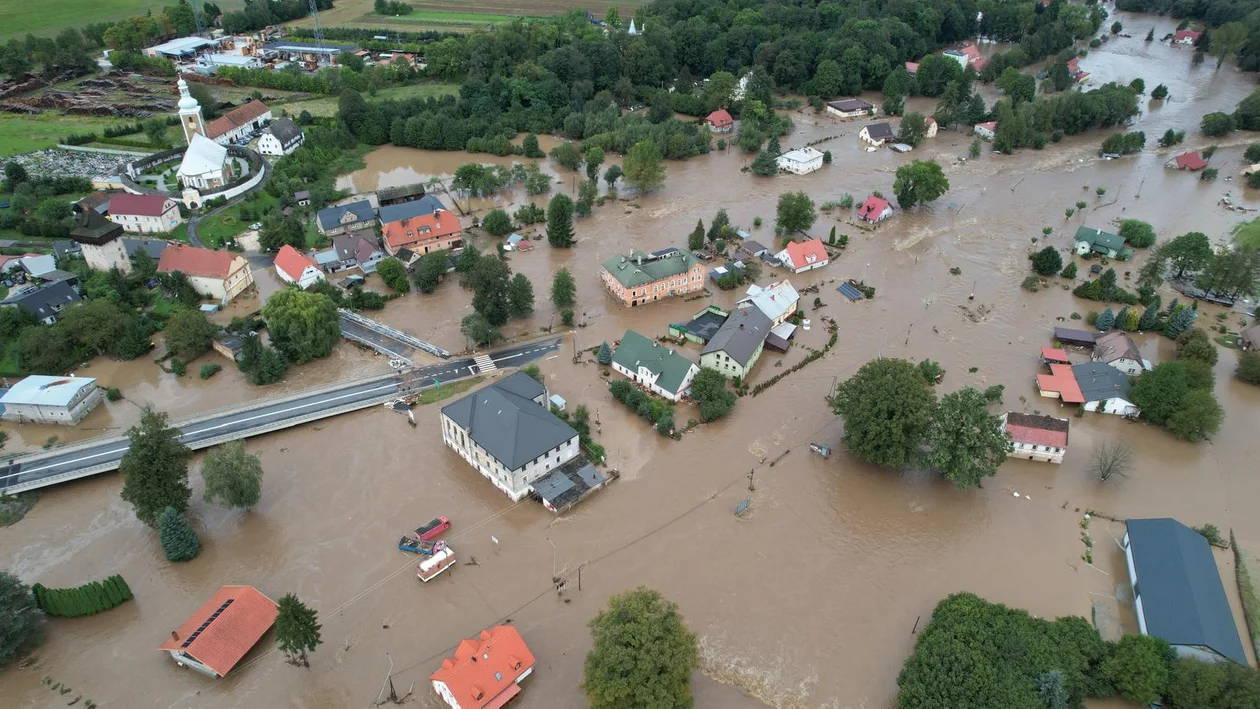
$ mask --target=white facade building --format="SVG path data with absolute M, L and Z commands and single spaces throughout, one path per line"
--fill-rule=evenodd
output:
M 1011 444 L 1011 448 L 1006 455 L 1010 458 L 1024 459 L 1061 464 L 1067 450 L 1069 430 L 1069 420 L 1065 418 L 1057 418 L 1049 416 L 1029 415 L 1011 411 L 1001 417 L 1001 427 Z
M 301 146 L 304 140 L 304 135 L 300 128 L 291 120 L 287 118 L 282 118 L 271 123 L 263 132 L 259 139 L 258 149 L 263 155 L 274 156 L 283 156 L 291 153 Z
M 0 405 L 3 409 L 3 419 L 25 423 L 75 425 L 90 413 L 101 401 L 103 394 L 101 389 L 96 386 L 96 379 L 88 377 L 61 377 L 33 375 L 21 380 L 0 397 Z
M 178 202 L 168 197 L 160 195 L 137 195 L 124 192 L 114 196 L 111 201 L 109 219 L 119 225 L 126 231 L 136 233 L 164 233 L 173 231 L 181 222 Z
M 184 187 L 199 190 L 213 190 L 224 186 L 230 181 L 232 172 L 227 160 L 227 152 L 225 147 L 216 143 L 203 135 L 198 133 L 192 135 L 189 144 L 179 168 L 177 175 L 180 182 Z
M 812 147 L 808 146 L 803 148 L 792 150 L 777 157 L 776 162 L 779 169 L 799 175 L 808 174 L 821 168 L 823 164 L 823 153 Z

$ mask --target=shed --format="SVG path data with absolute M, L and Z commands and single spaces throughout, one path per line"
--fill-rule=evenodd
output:
M 1048 364 L 1052 363 L 1067 364 L 1071 364 L 1065 351 L 1056 348 L 1043 346 L 1041 349 L 1041 358 L 1042 362 Z
M 271 627 L 275 622 L 278 611 L 277 604 L 252 586 L 230 585 L 221 588 L 183 623 L 177 630 L 172 631 L 159 649 L 169 654 L 179 664 L 211 676 L 221 678 L 230 672 Z
M 1092 349 L 1096 340 L 1096 336 L 1091 332 L 1070 328 L 1054 327 L 1054 338 L 1059 342 L 1064 345 L 1084 347 Z
M 549 398 L 550 405 L 555 409 L 559 411 L 563 411 L 566 409 L 567 403 L 565 399 L 558 394 L 552 394 Z

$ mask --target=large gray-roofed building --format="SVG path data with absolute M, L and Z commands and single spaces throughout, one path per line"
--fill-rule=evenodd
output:
M 1128 399 L 1131 386 L 1130 379 L 1122 372 L 1101 362 L 1091 362 L 1072 366 L 1072 370 L 1086 402 L 1097 401 L 1117 397 Z
M 384 224 L 430 214 L 439 209 L 447 209 L 435 195 L 425 195 L 417 199 L 380 207 L 378 211 L 380 222 Z
M 1248 663 L 1211 548 L 1203 536 L 1175 520 L 1169 518 L 1127 519 L 1127 533 L 1123 542 L 1141 632 L 1164 639 L 1181 655 L 1209 661 L 1227 659 L 1244 665 Z

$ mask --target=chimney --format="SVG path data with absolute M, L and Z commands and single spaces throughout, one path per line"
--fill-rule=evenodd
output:
M 177 631 L 172 630 L 170 634 L 171 635 L 171 639 L 177 641 L 180 639 L 177 632 Z

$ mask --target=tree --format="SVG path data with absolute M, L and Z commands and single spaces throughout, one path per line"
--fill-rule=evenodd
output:
M 777 203 L 776 222 L 776 227 L 787 233 L 806 231 L 812 226 L 817 217 L 813 200 L 804 192 L 788 192 L 780 195 Z
M 159 520 L 159 540 L 164 554 L 168 561 L 175 562 L 189 561 L 197 556 L 201 549 L 201 543 L 197 534 L 175 507 L 169 506 L 162 511 Z
M 196 357 L 210 349 L 212 339 L 218 328 L 215 324 L 211 323 L 200 310 L 178 309 L 169 319 L 164 329 L 166 345 L 168 352 L 186 362 Z
M 306 244 L 305 225 L 297 216 L 279 216 L 264 219 L 262 228 L 259 233 L 259 247 L 265 251 L 277 251 L 285 245 L 289 245 L 301 250 Z
M 1145 308 L 1139 319 L 1138 329 L 1144 331 L 1148 331 L 1154 328 L 1157 323 L 1159 308 L 1157 302 L 1153 302 Z
M 292 289 L 284 289 L 275 292 L 266 301 L 262 313 L 267 325 L 272 345 L 290 362 L 302 363 L 328 355 L 341 337 L 339 318 L 335 304 L 325 295 Z
M 1145 40 L 1146 42 L 1150 42 L 1154 40 L 1154 29 L 1153 27 L 1149 30 Z
M 1132 448 L 1120 441 L 1106 441 L 1096 449 L 1088 470 L 1092 475 L 1096 475 L 1101 481 L 1107 481 L 1113 477 L 1123 477 L 1132 469 Z
M 1042 276 L 1049 276 L 1059 272 L 1063 267 L 1062 258 L 1057 249 L 1051 246 L 1047 246 L 1035 254 L 1032 259 L 1032 264 L 1035 271 Z
M 1237 707 L 1260 706 L 1260 673 L 1251 668 L 1231 662 L 1205 662 L 1183 656 L 1172 661 L 1164 705 L 1170 709 L 1233 709 Z
M 906 468 L 916 460 L 925 435 L 932 423 L 935 398 L 915 366 L 904 359 L 886 358 L 865 363 L 852 377 L 841 384 L 832 404 L 834 412 L 844 420 L 844 445 L 858 458 L 877 465 L 896 468 Z
M 524 138 L 522 142 L 523 153 L 526 157 L 534 159 L 545 157 L 546 154 L 540 149 L 537 136 L 533 133 L 529 133 Z
M 205 485 L 204 501 L 217 502 L 225 507 L 250 509 L 260 501 L 263 471 L 260 459 L 246 450 L 244 442 L 237 440 L 212 449 L 206 456 L 202 466 L 202 474 Z
M 1155 100 L 1164 100 L 1169 96 L 1169 91 L 1166 85 L 1162 84 L 1158 84 L 1151 92 L 1151 98 Z
M 916 160 L 909 164 L 903 165 L 897 169 L 894 184 L 894 192 L 900 208 L 908 209 L 918 204 L 926 204 L 936 200 L 948 190 L 950 185 L 941 168 L 935 161 Z
M 1140 95 L 1145 93 L 1145 83 L 1143 79 L 1139 77 L 1134 79 L 1130 82 L 1129 86 L 1135 93 Z
M 511 278 L 507 294 L 509 309 L 513 316 L 522 317 L 532 312 L 534 307 L 534 296 L 532 284 L 524 274 L 518 273 Z
M 287 371 L 287 364 L 284 359 L 275 348 L 263 345 L 259 337 L 255 336 L 247 336 L 244 340 L 241 360 L 238 364 L 238 368 L 245 373 L 247 380 L 256 385 L 266 385 L 280 380 Z
M 40 611 L 31 589 L 16 576 L 6 570 L 0 570 L 0 616 L 3 620 L 0 624 L 0 669 L 12 659 L 39 645 L 43 639 L 43 625 L 44 613 Z
M 482 220 L 482 227 L 489 233 L 494 236 L 503 236 L 509 233 L 513 230 L 513 224 L 511 219 L 507 213 L 502 209 L 496 208 L 487 213 Z
M 474 269 L 469 275 L 469 284 L 474 293 L 472 303 L 474 311 L 481 314 L 491 325 L 498 327 L 506 323 L 512 312 L 509 295 L 511 278 L 511 271 L 507 263 L 497 258 L 486 257 L 480 259 Z
M 583 688 L 591 709 L 618 709 L 624 707 L 652 707 L 684 709 L 692 706 L 691 676 L 698 663 L 698 649 L 695 635 L 688 630 L 675 604 L 664 599 L 659 592 L 640 587 L 634 590 L 610 598 L 607 610 L 601 611 L 589 624 L 593 637 L 593 645 L 584 662 Z
M 1119 234 L 1129 245 L 1139 248 L 1145 248 L 1153 245 L 1156 240 L 1156 235 L 1152 226 L 1146 222 L 1134 219 L 1126 219 L 1121 222 Z
M 428 294 L 434 292 L 447 272 L 450 252 L 444 248 L 424 255 L 417 264 L 412 275 L 412 280 L 418 290 L 422 293 Z
M 288 663 L 310 667 L 306 655 L 322 643 L 320 630 L 322 626 L 317 622 L 317 613 L 301 602 L 295 594 L 287 593 L 278 603 L 278 613 L 275 620 L 275 634 L 277 647 L 286 655 Z
M 612 363 L 613 354 L 611 349 L 606 341 L 600 343 L 601 344 L 597 352 L 596 357 L 599 364 L 604 365 L 608 365 Z
M 1168 418 L 1166 425 L 1170 432 L 1182 439 L 1193 442 L 1209 438 L 1218 431 L 1224 417 L 1224 411 L 1210 390 L 1202 389 L 1190 389 L 1181 401 L 1178 409 Z
M 775 156 L 768 150 L 762 150 L 750 165 L 750 169 L 754 174 L 764 177 L 773 177 L 778 175 L 778 165 Z
M 1241 22 L 1234 21 L 1225 23 L 1211 32 L 1209 39 L 1209 53 L 1217 58 L 1216 68 L 1219 69 L 1226 58 L 1236 56 L 1247 42 L 1249 33 L 1246 25 Z
M 480 313 L 473 313 L 464 317 L 461 321 L 461 332 L 475 345 L 489 345 L 502 338 L 501 332 Z
M 727 211 L 723 208 L 719 208 L 714 217 L 707 232 L 706 238 L 711 242 L 716 242 L 719 238 L 724 238 L 730 226 L 730 221 Z
M 1201 118 L 1200 129 L 1203 134 L 1210 137 L 1218 137 L 1226 135 L 1235 129 L 1234 119 L 1230 114 L 1222 112 L 1214 112 L 1206 114 Z
M 585 169 L 589 180 L 593 182 L 597 180 L 599 176 L 599 169 L 606 157 L 604 152 L 599 146 L 592 146 L 586 151 L 585 158 Z
M 622 177 L 623 171 L 620 165 L 612 164 L 604 171 L 604 179 L 609 188 L 612 188 L 618 179 Z
M 1002 429 L 1002 420 L 987 411 L 984 395 L 974 388 L 967 387 L 943 397 L 933 416 L 925 438 L 928 448 L 925 461 L 928 466 L 940 471 L 942 475 L 963 490 L 980 485 L 985 477 L 993 477 L 1012 446 Z
M 79 345 L 88 348 L 98 355 L 115 350 L 132 319 L 128 314 L 123 312 L 119 306 L 108 300 L 93 299 L 84 301 L 63 311 L 58 324 L 69 338 Z
M 996 82 L 999 88 L 1003 90 L 1011 100 L 1013 106 L 1017 106 L 1022 102 L 1032 101 L 1036 89 L 1035 80 L 1033 76 L 1020 72 L 1017 67 L 1007 66 Z
M 1120 33 L 1123 29 L 1122 24 L 1118 20 L 1111 25 L 1111 34 L 1115 35 Z
M 565 194 L 556 194 L 551 199 L 547 208 L 547 237 L 550 245 L 559 248 L 570 248 L 575 242 L 572 220 L 574 209 L 573 201 Z
M 923 114 L 915 111 L 912 111 L 905 114 L 901 122 L 897 139 L 900 142 L 916 146 L 925 138 L 927 131 L 926 119 Z
M 1183 142 L 1185 135 L 1184 131 L 1177 131 L 1171 128 L 1166 130 L 1157 143 L 1162 147 L 1171 147 Z
M 15 191 L 16 186 L 29 180 L 29 175 L 23 164 L 11 160 L 5 164 L 4 169 L 5 177 L 9 184 L 9 189 Z
M 1074 261 L 1068 263 L 1062 270 L 1060 275 L 1065 278 L 1071 279 L 1075 279 L 1077 272 L 1077 265 Z
M 1161 425 L 1165 424 L 1180 407 L 1188 389 L 1183 362 L 1170 361 L 1161 363 L 1139 377 L 1132 387 L 1130 394 L 1132 400 L 1141 410 L 1142 417 Z
M 1151 635 L 1129 634 L 1122 637 L 1102 666 L 1103 674 L 1125 698 L 1137 704 L 1145 706 L 1158 701 L 1163 695 L 1169 680 L 1169 658 L 1171 651 L 1166 641 Z
M 688 241 L 688 249 L 692 251 L 698 251 L 703 249 L 705 241 L 705 232 L 702 221 L 699 218 L 695 229 L 689 236 Z
M 1183 305 L 1178 308 L 1173 310 L 1167 321 L 1163 332 L 1165 336 L 1171 339 L 1175 339 L 1179 337 L 1192 326 L 1196 318 L 1196 313 L 1190 308 Z
M 725 377 L 715 369 L 707 367 L 702 367 L 692 380 L 692 397 L 700 404 L 700 416 L 702 421 L 709 422 L 725 416 L 735 404 L 736 398 L 735 394 L 728 389 Z
M 1207 332 L 1200 328 L 1192 328 L 1177 338 L 1178 347 L 1176 356 L 1178 360 L 1189 360 L 1202 362 L 1210 366 L 1214 366 L 1218 360 L 1219 353 Z
M 650 192 L 663 186 L 665 179 L 665 169 L 659 149 L 654 142 L 642 141 L 630 148 L 623 161 L 623 169 L 626 182 L 642 192 Z
M 1160 247 L 1159 252 L 1160 256 L 1167 258 L 1170 265 L 1177 270 L 1175 278 L 1182 278 L 1187 271 L 1196 272 L 1207 266 L 1211 261 L 1213 254 L 1210 240 L 1205 234 L 1198 232 L 1190 232 L 1177 237 Z
M 1235 370 L 1235 377 L 1244 382 L 1257 385 L 1260 385 L 1260 353 L 1254 352 L 1244 352 L 1241 356 Z
M 549 154 L 553 161 L 572 171 L 577 171 L 581 165 L 583 156 L 577 144 L 570 142 L 565 142 L 552 149 Z
M 1101 332 L 1109 331 L 1115 327 L 1116 319 L 1115 315 L 1110 307 L 1107 307 L 1098 317 L 1095 322 L 1095 327 Z
M 551 289 L 551 299 L 554 306 L 558 309 L 572 308 L 576 301 L 576 288 L 574 279 L 568 268 L 562 267 L 554 273 Z
M 131 504 L 137 519 L 152 527 L 158 523 L 158 517 L 165 508 L 172 507 L 178 511 L 186 510 L 191 493 L 188 483 L 187 462 L 193 452 L 179 441 L 179 430 L 168 425 L 168 416 L 146 407 L 142 413 L 140 422 L 127 431 L 129 445 L 119 464 L 119 470 L 125 478 L 120 495 L 123 500 Z
M 410 286 L 404 264 L 397 258 L 389 257 L 381 260 L 377 265 L 377 272 L 386 286 L 399 293 L 409 292 Z

